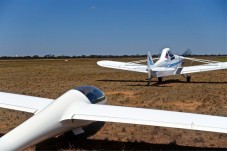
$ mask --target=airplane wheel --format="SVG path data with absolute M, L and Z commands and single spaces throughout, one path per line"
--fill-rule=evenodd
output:
M 149 79 L 148 80 L 147 86 L 149 86 L 151 82 L 151 78 Z
M 158 82 L 161 83 L 162 81 L 162 77 L 158 77 Z
M 187 76 L 187 82 L 191 82 L 191 76 Z

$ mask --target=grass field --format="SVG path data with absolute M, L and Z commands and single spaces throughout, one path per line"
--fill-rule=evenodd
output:
M 227 70 L 223 70 L 208 72 L 192 74 L 192 82 L 187 84 L 182 76 L 165 77 L 163 84 L 157 85 L 155 78 L 149 87 L 146 82 L 147 74 L 136 73 L 98 67 L 96 63 L 99 59 L 70 59 L 66 62 L 65 60 L 10 60 L 0 61 L 0 91 L 30 95 L 55 99 L 68 90 L 81 85 L 92 85 L 98 87 L 105 92 L 108 98 L 108 104 L 167 110 L 207 114 L 223 116 L 227 116 Z M 136 125 L 105 123 L 97 133 L 85 139 L 81 140 L 77 138 L 70 133 L 45 141 L 37 145 L 35 149 L 42 150 L 88 150 L 92 149 L 97 150 L 104 150 L 116 149 L 120 150 L 143 149 L 149 150 L 154 149 L 160 150 L 174 148 L 181 148 L 181 146 L 189 146 L 185 149 L 194 149 L 210 148 L 227 148 L 227 134 L 205 132 L 166 128 Z M 27 113 L 3 109 L 0 109 L 0 133 L 3 135 L 33 115 Z M 126 59 L 111 59 L 124 61 L 137 60 L 134 58 L 128 58 Z M 208 58 L 205 59 L 220 60 L 224 60 L 227 58 Z M 34 150 L 34 147 L 28 150 Z

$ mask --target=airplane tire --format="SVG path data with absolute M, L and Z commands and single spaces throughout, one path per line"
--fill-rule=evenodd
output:
M 187 76 L 187 82 L 191 82 L 191 76 Z
M 162 81 L 162 77 L 158 77 L 158 82 L 161 83 Z

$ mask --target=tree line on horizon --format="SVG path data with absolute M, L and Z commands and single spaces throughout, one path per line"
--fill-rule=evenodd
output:
M 48 54 L 48 55 L 41 56 L 37 55 L 29 56 L 0 56 L 0 59 L 59 59 L 76 58 L 133 58 L 131 57 L 137 58 L 141 57 L 142 58 L 147 57 L 147 54 L 142 55 L 138 54 L 134 55 L 86 55 L 74 56 L 62 55 L 56 56 L 52 54 Z M 197 56 L 195 57 L 202 56 L 227 56 L 227 54 L 210 54 L 198 55 L 192 54 L 194 55 L 189 54 L 191 55 L 184 55 L 188 57 L 192 57 Z M 160 55 L 155 54 L 151 57 L 159 57 Z

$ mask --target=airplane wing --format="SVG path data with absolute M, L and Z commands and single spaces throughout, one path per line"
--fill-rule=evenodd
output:
M 207 63 L 207 64 L 212 63 L 219 63 L 219 61 L 209 60 L 202 59 L 192 58 L 185 57 L 179 56 L 180 58 L 189 60 L 198 62 Z
M 10 93 L 0 92 L 0 107 L 8 109 L 16 110 L 21 111 L 32 113 L 36 113 L 43 109 L 53 102 L 55 100 L 43 98 L 30 96 L 22 95 L 18 94 L 14 94 Z
M 210 71 L 214 70 L 227 69 L 227 62 L 219 62 L 217 63 L 212 63 L 201 65 L 193 66 L 183 67 L 180 73 L 181 74 L 185 74 L 199 72 Z
M 84 104 L 84 106 L 74 106 L 68 110 L 68 111 L 62 119 L 62 121 L 66 120 L 70 120 L 70 121 L 74 119 L 79 120 L 87 120 L 96 121 L 113 122 L 122 123 L 135 124 L 148 125 L 165 127 L 178 128 L 193 130 L 197 130 L 214 132 L 227 133 L 227 118 L 223 117 L 208 115 L 196 114 L 192 113 L 188 113 L 169 111 L 158 110 L 152 109 L 147 109 L 128 107 L 124 107 L 108 105 L 89 104 Z
M 103 61 L 99 61 L 96 63 L 100 66 L 110 68 L 119 69 L 123 70 L 132 71 L 144 73 L 147 73 L 147 65 L 144 65 L 131 62 L 126 62 L 110 61 L 105 60 Z

